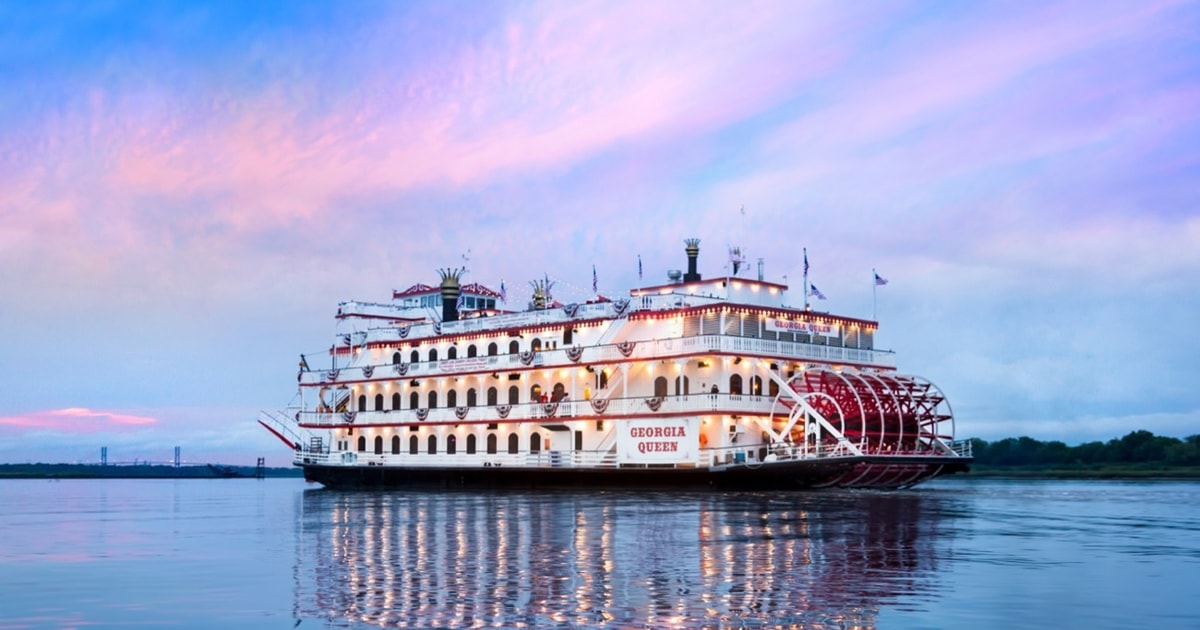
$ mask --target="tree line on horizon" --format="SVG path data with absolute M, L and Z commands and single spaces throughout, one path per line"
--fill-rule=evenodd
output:
M 1106 442 L 1094 441 L 1071 446 L 1059 441 L 1044 442 L 1030 437 L 1008 438 L 992 442 L 976 438 L 971 439 L 975 465 L 1003 467 L 1036 466 L 1069 466 L 1127 465 L 1200 466 L 1200 435 L 1193 435 L 1182 439 L 1156 435 L 1146 430 L 1138 430 Z

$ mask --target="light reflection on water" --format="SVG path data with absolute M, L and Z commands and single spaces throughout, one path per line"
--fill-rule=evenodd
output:
M 1200 482 L 939 480 L 911 491 L 751 494 L 639 493 L 341 493 L 314 489 L 295 479 L 250 480 L 0 480 L 0 628 L 165 628 L 630 627 L 1130 628 L 1200 628 Z
M 910 609 L 935 598 L 939 589 L 938 556 L 950 547 L 953 530 L 943 526 L 968 509 L 958 498 L 942 492 L 766 494 L 528 493 L 349 493 L 309 489 L 300 500 L 296 560 L 297 618 L 321 618 L 333 625 L 367 624 L 394 627 L 698 626 L 799 625 L 810 627 L 874 626 L 879 607 L 904 597 Z

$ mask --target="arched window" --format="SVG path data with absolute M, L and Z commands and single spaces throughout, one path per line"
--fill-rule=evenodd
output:
M 494 433 L 487 435 L 487 454 L 497 454 L 497 437 Z
M 468 346 L 467 351 L 467 357 L 472 358 L 477 356 L 477 351 L 476 346 L 473 344 Z
M 362 411 L 366 411 L 367 407 L 366 396 L 364 395 L 360 395 L 357 400 L 357 410 Z
M 383 440 L 382 436 L 376 436 L 374 440 L 374 453 L 378 455 L 383 454 Z
M 419 392 L 412 392 L 410 395 L 410 400 L 409 409 L 417 409 L 419 406 Z
M 542 344 L 541 340 L 538 338 L 534 338 L 531 343 L 531 349 L 534 353 L 540 351 Z
M 730 384 L 730 395 L 740 395 L 743 393 L 742 388 L 742 377 L 738 374 L 731 375 L 729 382 Z
M 401 396 L 398 392 L 392 394 L 392 410 L 400 410 L 402 401 Z
M 401 441 L 399 435 L 393 435 L 391 442 L 391 454 L 400 454 L 401 445 Z
M 608 373 L 607 369 L 605 369 L 600 371 L 599 378 L 598 389 L 602 390 L 608 388 Z
M 541 451 L 541 438 L 540 433 L 536 432 L 530 433 L 530 452 L 536 453 Z
M 409 442 L 409 454 L 414 455 L 418 454 L 419 450 L 419 441 L 417 435 L 411 435 Z
M 685 395 L 689 395 L 689 377 L 682 375 L 675 379 L 675 396 Z
M 382 411 L 384 407 L 384 398 L 381 392 L 374 397 L 374 411 Z
M 768 382 L 768 394 L 773 397 L 779 395 L 779 386 L 777 382 L 773 379 Z
M 508 404 L 519 404 L 519 387 L 514 385 L 510 387 L 508 393 Z
M 556 402 L 560 401 L 567 397 L 565 386 L 561 383 L 556 383 L 553 388 L 551 396 L 552 400 Z
M 437 454 L 437 436 L 432 434 L 428 436 L 427 445 L 427 452 L 430 454 Z
M 519 445 L 519 437 L 515 432 L 510 434 L 508 440 L 508 453 L 513 454 L 517 454 Z
M 447 352 L 447 359 L 452 360 L 457 358 L 457 349 L 455 346 L 451 346 Z
M 419 354 L 417 350 L 412 350 L 410 357 L 410 362 L 414 364 L 419 363 Z
M 487 352 L 487 356 L 496 356 L 498 353 L 498 349 L 497 344 L 493 342 L 488 345 Z
M 450 434 L 447 439 L 447 454 L 452 455 L 456 453 L 457 443 L 457 438 L 455 434 Z
M 498 391 L 496 387 L 490 387 L 487 391 L 487 406 L 494 406 L 498 404 Z
M 515 339 L 510 342 L 509 347 L 509 354 L 515 355 L 519 353 L 519 342 Z
M 393 365 L 397 365 L 402 363 L 402 359 L 401 354 L 398 350 L 393 354 L 392 361 Z
M 358 444 L 357 444 L 359 452 L 366 452 L 367 446 L 366 440 L 365 436 L 360 436 L 358 440 Z
M 540 402 L 542 391 L 540 385 L 534 384 L 530 390 L 530 402 Z
M 436 348 L 431 348 L 428 355 L 428 360 L 432 362 L 438 360 L 438 353 Z
M 466 454 L 476 454 L 476 447 L 477 439 L 474 434 L 469 434 L 466 439 Z
M 438 397 L 436 391 L 430 391 L 428 395 L 428 405 L 429 409 L 433 409 L 437 407 Z
M 477 396 L 476 391 L 473 387 L 467 390 L 466 397 L 466 403 L 468 407 L 475 407 L 477 404 Z
M 762 394 L 762 380 L 760 376 L 755 375 L 750 378 L 750 394 L 757 396 Z
M 668 383 L 666 377 L 660 376 L 654 380 L 654 397 L 667 397 Z
M 447 394 L 446 406 L 452 408 L 457 406 L 457 391 L 452 389 Z

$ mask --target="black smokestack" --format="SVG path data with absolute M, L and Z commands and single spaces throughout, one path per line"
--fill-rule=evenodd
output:
M 440 289 L 442 300 L 442 322 L 448 322 L 458 321 L 459 316 L 457 306 L 457 301 L 460 294 L 460 277 L 465 269 L 442 269 L 438 271 L 442 279 Z
M 688 271 L 683 277 L 683 282 L 691 282 L 701 280 L 701 276 L 697 271 L 697 261 L 699 250 L 700 239 L 696 238 L 685 239 L 686 248 L 685 249 L 688 259 Z

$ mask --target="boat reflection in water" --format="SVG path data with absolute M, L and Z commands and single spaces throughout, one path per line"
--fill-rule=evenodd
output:
M 744 625 L 875 626 L 880 608 L 894 603 L 918 609 L 929 605 L 939 591 L 938 559 L 950 554 L 955 519 L 964 506 L 946 493 L 934 491 L 887 493 L 835 492 L 779 494 L 525 493 L 346 493 L 321 489 L 304 492 L 297 526 L 296 617 L 322 619 L 335 626 L 450 627 L 642 626 L 735 627 Z

